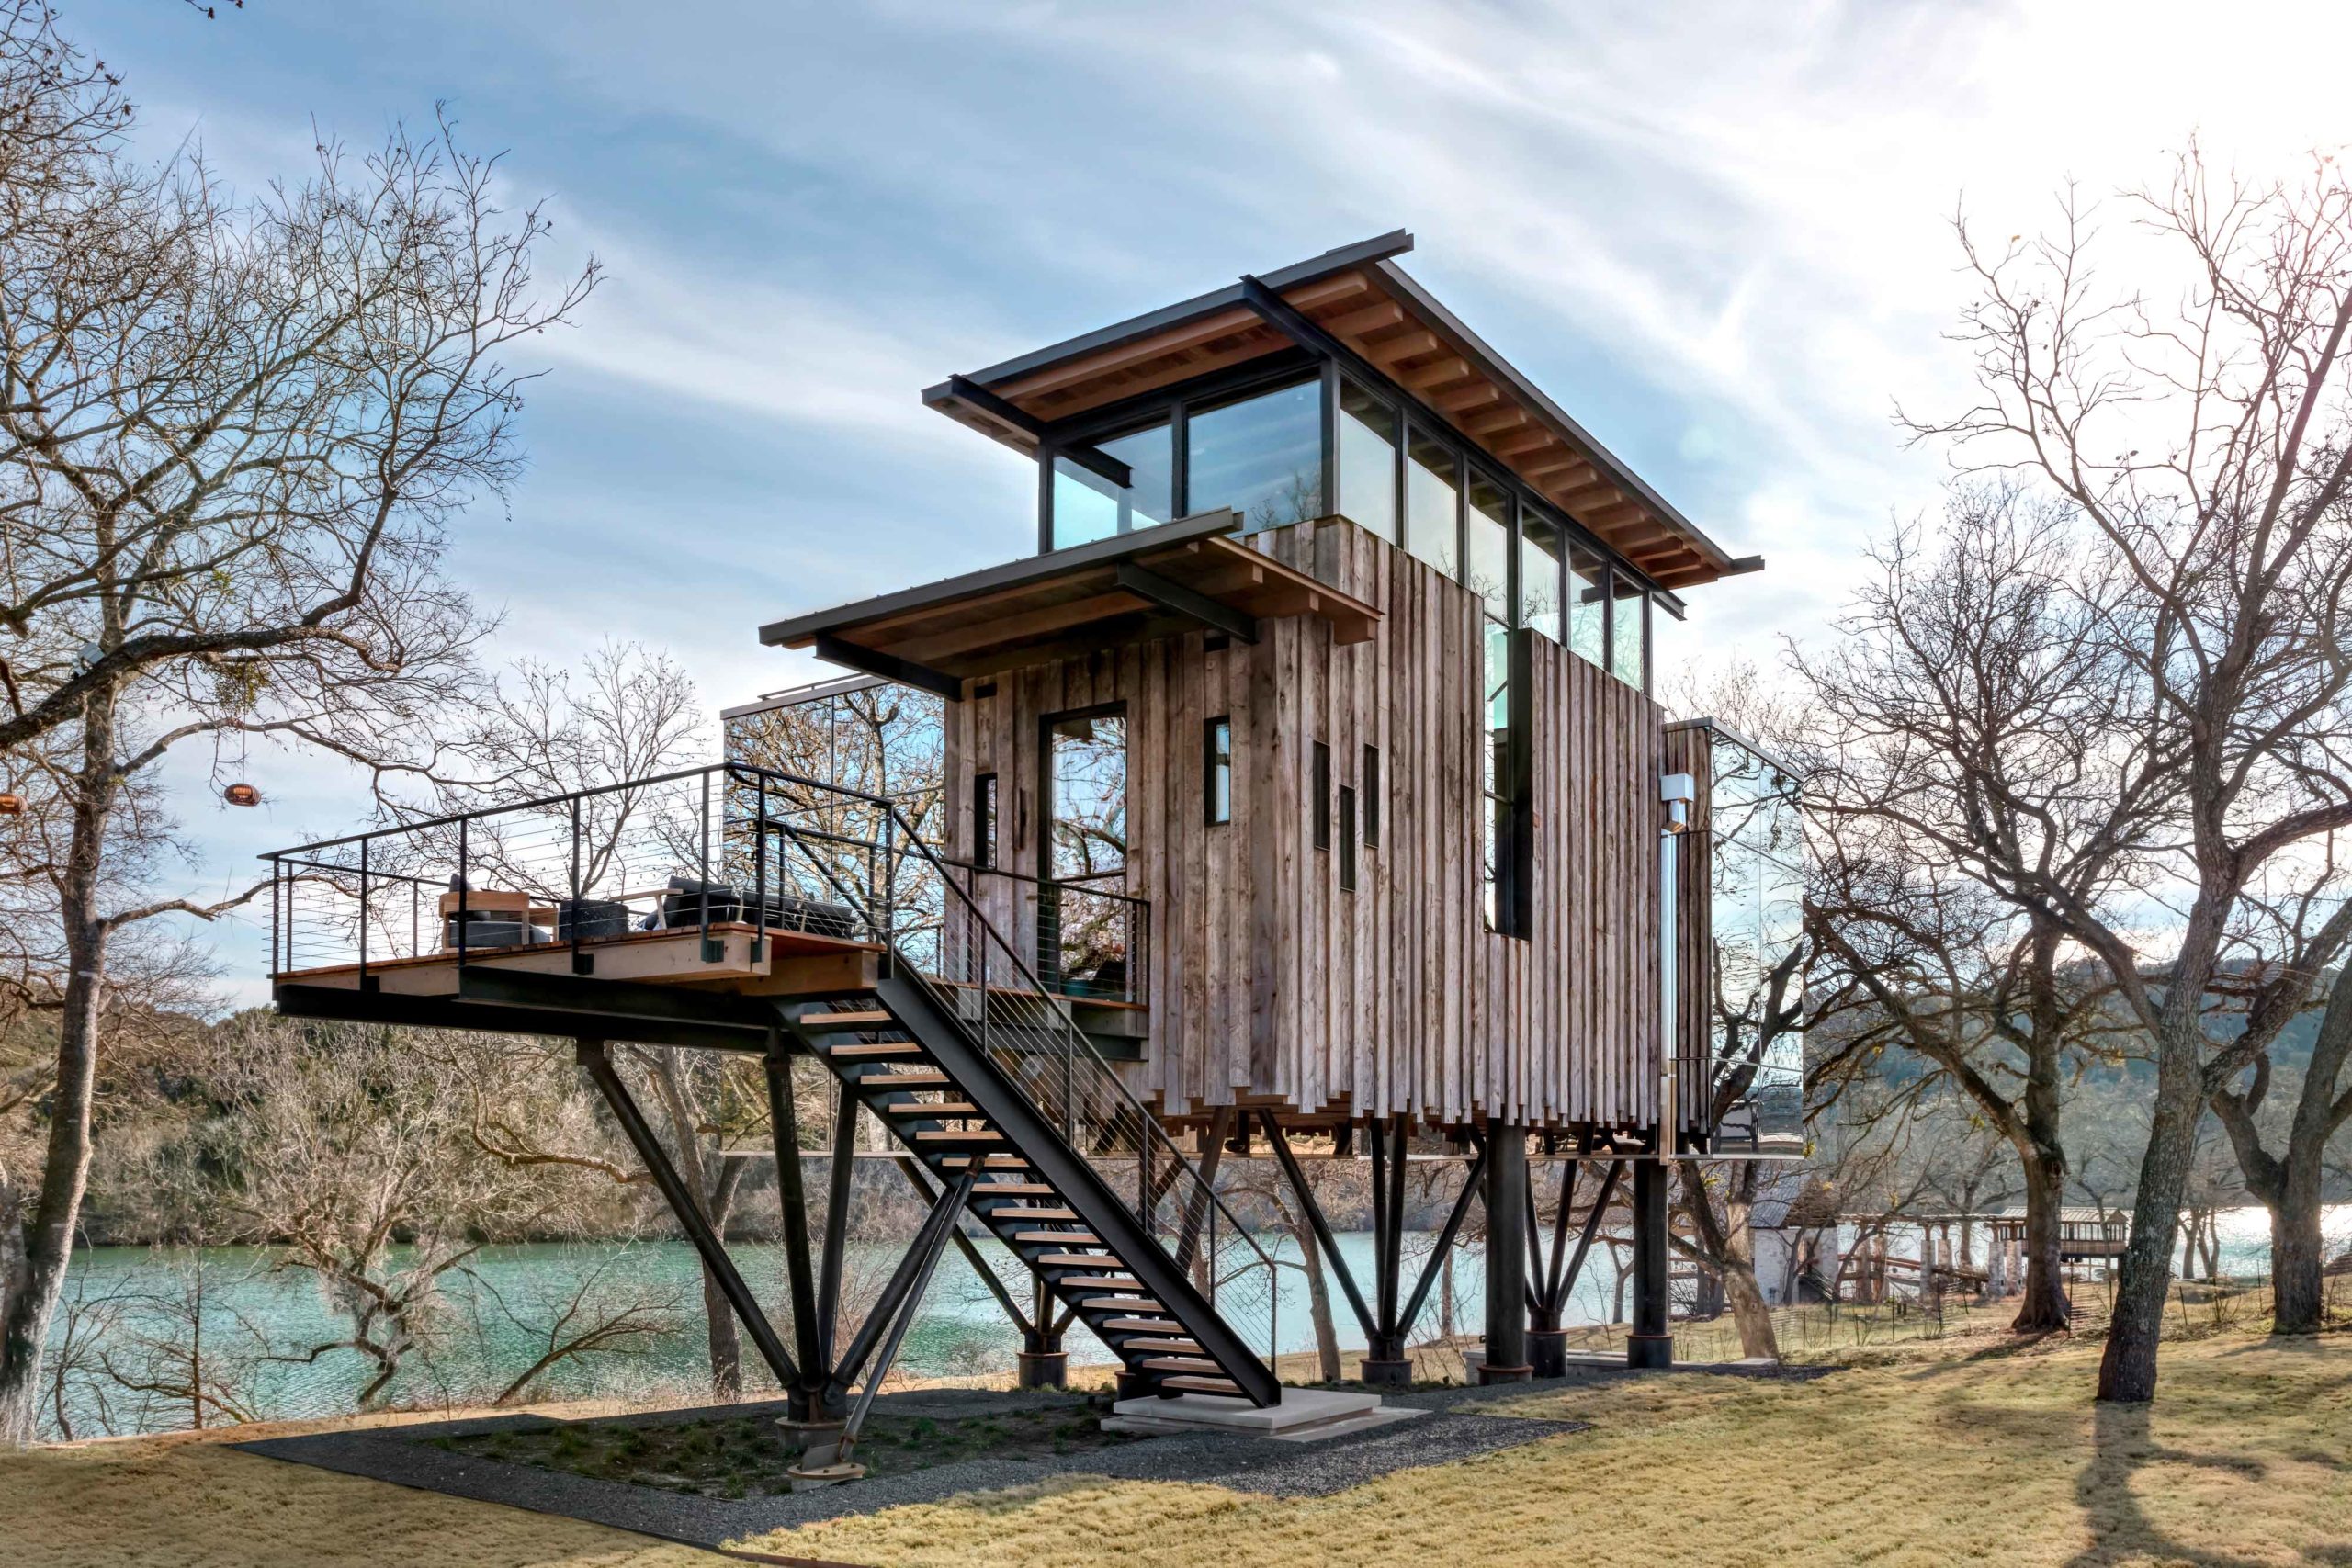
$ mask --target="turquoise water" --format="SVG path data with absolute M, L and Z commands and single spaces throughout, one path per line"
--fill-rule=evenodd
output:
M 218 1359 L 242 1408 L 261 1419 L 329 1416 L 350 1412 L 377 1369 L 362 1353 L 333 1349 L 311 1360 L 260 1359 L 300 1355 L 349 1331 L 310 1274 L 271 1268 L 271 1254 L 249 1247 L 182 1251 L 113 1247 L 80 1252 L 69 1278 L 66 1304 L 85 1303 L 80 1325 L 62 1309 L 51 1346 L 79 1345 L 65 1383 L 65 1416 L 75 1435 L 176 1429 L 195 1424 L 187 1398 L 129 1392 L 97 1362 L 101 1355 L 136 1382 L 153 1382 L 153 1341 L 192 1342 L 199 1316 L 207 1353 Z M 684 1241 L 589 1245 L 539 1244 L 486 1248 L 446 1281 L 434 1325 L 387 1391 L 393 1404 L 428 1406 L 487 1402 L 547 1349 L 543 1328 L 588 1279 L 607 1303 L 626 1294 L 662 1304 L 673 1323 L 668 1331 L 630 1340 L 628 1351 L 559 1364 L 536 1387 L 536 1398 L 631 1397 L 707 1385 L 707 1347 L 696 1256 Z M 898 1361 L 912 1376 L 958 1376 L 1011 1371 L 1020 1335 L 957 1250 L 944 1256 Z M 1308 1351 L 1315 1345 L 1307 1284 L 1300 1269 L 1280 1267 L 1280 1295 L 1270 1301 L 1261 1271 L 1221 1291 L 1221 1304 L 1251 1347 Z M 782 1249 L 773 1244 L 733 1243 L 729 1249 L 755 1294 L 775 1308 L 788 1299 Z M 897 1244 L 852 1243 L 848 1269 L 850 1300 L 876 1292 L 902 1251 Z M 1482 1272 L 1476 1248 L 1457 1247 L 1453 1269 L 1456 1325 L 1476 1328 Z M 1026 1273 L 1000 1243 L 978 1244 L 1025 1313 L 1030 1302 Z M 1579 1299 L 1593 1318 L 1608 1316 L 1606 1249 L 1598 1249 Z M 1337 1238 L 1362 1289 L 1372 1290 L 1372 1236 L 1351 1233 Z M 1065 1347 L 1080 1364 L 1114 1359 L 1082 1325 L 1072 1325 Z M 1363 1339 L 1334 1279 L 1330 1286 L 1340 1346 L 1361 1349 Z M 1419 1331 L 1432 1335 L 1440 1325 L 1440 1290 L 1433 1289 Z M 766 1372 L 745 1345 L 746 1381 L 763 1385 Z M 1433 1236 L 1408 1236 L 1408 1260 L 1426 1256 Z M 1296 1263 L 1297 1247 L 1266 1243 L 1279 1262 Z M 201 1313 L 188 1305 L 201 1281 Z
M 62 1405 L 74 1435 L 180 1429 L 197 1419 L 185 1396 L 127 1391 L 100 1358 L 134 1382 L 186 1382 L 185 1367 L 153 1355 L 154 1343 L 190 1344 L 199 1318 L 207 1354 L 219 1359 L 242 1410 L 264 1420 L 347 1414 L 375 1370 L 363 1355 L 337 1349 L 311 1360 L 261 1359 L 299 1355 L 347 1332 L 311 1275 L 272 1268 L 269 1253 L 247 1247 L 175 1251 L 119 1247 L 80 1252 L 69 1278 L 66 1304 L 85 1303 L 81 1324 L 62 1310 L 51 1336 L 56 1348 L 74 1348 Z M 389 1390 L 392 1404 L 427 1407 L 487 1402 L 546 1350 L 543 1325 L 590 1279 L 607 1301 L 624 1293 L 664 1305 L 673 1323 L 666 1331 L 630 1341 L 627 1352 L 558 1365 L 533 1391 L 540 1398 L 690 1396 L 707 1382 L 707 1350 L 695 1254 L 682 1240 L 621 1244 L 520 1246 L 487 1248 L 447 1280 L 435 1323 Z M 956 1250 L 944 1254 L 899 1361 L 913 1376 L 958 1376 L 1010 1371 L 1019 1335 Z M 1281 1267 L 1279 1295 L 1270 1301 L 1261 1275 L 1240 1280 L 1221 1294 L 1221 1304 L 1247 1343 L 1296 1353 L 1314 1348 L 1306 1280 L 1295 1267 Z M 2222 1268 L 2240 1276 L 2267 1271 L 2267 1230 L 2260 1210 L 2236 1210 L 2222 1215 Z M 1616 1281 L 1611 1249 L 1595 1247 L 1566 1316 L 1570 1324 L 1609 1321 Z M 738 1243 L 730 1248 L 753 1292 L 773 1307 L 786 1300 L 782 1250 L 774 1245 Z M 1476 1334 L 1481 1320 L 1482 1258 L 1474 1245 L 1454 1251 L 1454 1328 Z M 860 1242 L 850 1247 L 851 1299 L 870 1298 L 900 1254 L 899 1245 Z M 1028 1280 L 1008 1251 L 990 1240 L 978 1245 L 1025 1312 Z M 1336 1238 L 1361 1289 L 1373 1290 L 1372 1237 L 1357 1232 Z M 1330 1283 L 1337 1336 L 1342 1348 L 1362 1348 L 1363 1337 L 1334 1278 Z M 1108 1362 L 1112 1356 L 1082 1325 L 1073 1325 L 1065 1346 L 1079 1364 Z M 2352 1205 L 2336 1206 L 2326 1217 L 2332 1252 L 2352 1243 Z M 1433 1236 L 1408 1236 L 1408 1283 L 1417 1279 Z M 1441 1297 L 1433 1292 L 1416 1329 L 1420 1338 L 1440 1331 Z M 1297 1247 L 1261 1238 L 1282 1264 L 1296 1263 Z M 746 1379 L 756 1388 L 766 1375 L 746 1345 Z M 1894 1250 L 1914 1251 L 1917 1237 L 1896 1232 Z M 200 1280 L 201 1312 L 189 1304 Z

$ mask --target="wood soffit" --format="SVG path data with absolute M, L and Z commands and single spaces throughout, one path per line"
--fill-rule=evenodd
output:
M 1736 559 L 1664 504 L 1611 458 L 1589 447 L 1539 396 L 1529 397 L 1474 344 L 1464 344 L 1457 325 L 1408 293 L 1419 289 L 1383 260 L 1282 288 L 1281 298 L 1453 423 L 1464 435 L 1662 587 L 1674 591 L 1757 568 L 1759 559 Z M 1061 420 L 1293 347 L 1292 339 L 1245 305 L 1233 303 L 989 383 L 987 389 L 1040 422 Z M 1023 450 L 1035 450 L 1035 438 L 948 396 L 930 400 L 945 413 Z
M 1225 532 L 1239 519 L 1224 512 L 1061 551 L 763 628 L 762 641 L 801 649 L 827 642 L 836 650 L 967 681 L 1050 660 L 1187 631 L 1305 615 L 1329 622 L 1340 647 L 1369 640 L 1380 618 L 1379 609 L 1245 545 Z

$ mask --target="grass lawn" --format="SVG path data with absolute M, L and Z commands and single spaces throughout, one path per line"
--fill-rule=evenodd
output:
M 1900 1343 L 1850 1352 L 1849 1369 L 1810 1382 L 1684 1374 L 1498 1397 L 1499 1409 L 1593 1422 L 1592 1430 L 1390 1477 L 1326 1498 L 1283 1500 L 1193 1484 L 1061 1481 L 816 1526 L 741 1544 L 767 1553 L 868 1564 L 1119 1564 L 1123 1568 L 1299 1568 L 1309 1564 L 1464 1563 L 1852 1564 L 2352 1564 L 2352 1335 L 2338 1334 L 2290 1349 L 2235 1333 L 2170 1344 L 2154 1411 L 2098 1410 L 2089 1403 L 2096 1345 L 1987 1354 L 1990 1337 Z M 317 1563 L 652 1565 L 718 1560 L 594 1527 L 348 1478 L 231 1451 L 218 1441 L 171 1438 L 0 1456 L 0 1560 L 13 1566 Z
M 1122 1564 L 1131 1568 L 1282 1568 L 1424 1561 L 1487 1565 L 1640 1561 L 1668 1565 L 2022 1564 L 2352 1564 L 2352 1337 L 2339 1334 L 2291 1350 L 2238 1335 L 2171 1344 L 2154 1410 L 2096 1409 L 2090 1401 L 2096 1346 L 1974 1356 L 1958 1340 L 1901 1346 L 1816 1382 L 1773 1382 L 1686 1374 L 1516 1396 L 1501 1409 L 1593 1422 L 1594 1429 L 1442 1467 L 1405 1472 L 1329 1498 L 1278 1500 L 1194 1485 L 1064 1481 L 1048 1486 L 811 1527 L 749 1543 L 767 1551 L 873 1564 Z

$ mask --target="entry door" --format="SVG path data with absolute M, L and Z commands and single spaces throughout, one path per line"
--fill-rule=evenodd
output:
M 1041 978 L 1073 995 L 1124 997 L 1128 990 L 1131 907 L 1125 896 L 1127 851 L 1127 719 L 1123 705 L 1047 716 L 1044 724 L 1044 788 L 1047 830 L 1040 844 L 1039 953 Z

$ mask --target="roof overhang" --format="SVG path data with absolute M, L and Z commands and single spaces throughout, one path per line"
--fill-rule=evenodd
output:
M 831 662 L 960 700 L 966 682 L 1057 658 L 1204 628 L 1254 642 L 1261 620 L 1306 614 L 1329 621 L 1341 646 L 1369 639 L 1380 617 L 1378 609 L 1267 556 L 1232 536 L 1242 522 L 1237 513 L 1219 511 L 1023 559 L 766 626 L 759 633 L 763 644 L 809 649 Z
M 944 382 L 925 390 L 925 403 L 1017 449 L 1034 453 L 1043 432 L 1057 423 L 1297 346 L 1353 358 L 1408 393 L 1424 420 L 1441 423 L 1517 476 L 1660 588 L 1674 590 L 1761 568 L 1761 557 L 1735 557 L 1701 530 L 1403 271 L 1394 259 L 1413 248 L 1411 234 L 1398 231 L 1322 254 Z

